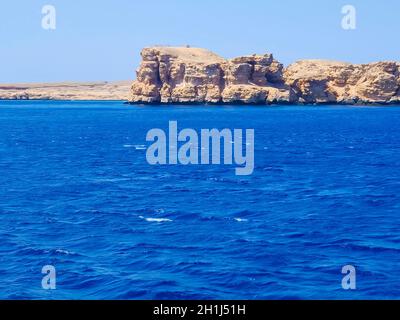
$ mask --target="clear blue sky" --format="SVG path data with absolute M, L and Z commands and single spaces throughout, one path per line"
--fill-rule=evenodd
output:
M 82 80 L 108 80 L 133 79 L 140 60 L 140 51 L 142 47 L 158 44 L 175 45 L 189 45 L 208 48 L 225 57 L 232 57 L 244 54 L 272 52 L 276 58 L 286 64 L 305 58 L 318 58 L 339 60 L 360 63 L 382 60 L 400 60 L 400 1 L 395 0 L 237 0 L 45 0 L 0 0 L 0 82 L 20 82 Z M 44 4 L 53 4 L 57 10 L 57 30 L 47 32 L 41 28 L 41 9 Z M 357 30 L 346 31 L 341 28 L 341 7 L 348 3 L 357 7 Z

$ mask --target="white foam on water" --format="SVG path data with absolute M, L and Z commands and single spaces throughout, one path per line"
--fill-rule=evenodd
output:
M 69 250 L 60 249 L 56 249 L 55 252 L 59 254 L 69 255 L 73 255 L 76 253 L 72 252 L 68 251 Z
M 235 221 L 240 222 L 247 222 L 248 220 L 247 219 L 239 218 L 234 218 Z
M 172 220 L 171 219 L 163 218 L 146 218 L 142 216 L 139 217 L 139 218 L 144 220 L 148 222 L 154 222 L 158 223 L 167 222 L 172 222 Z
M 148 148 L 144 145 L 136 145 L 134 146 L 136 150 L 145 150 Z
M 135 148 L 135 150 L 145 150 L 148 148 L 144 145 L 136 145 L 126 144 L 122 146 L 125 148 Z

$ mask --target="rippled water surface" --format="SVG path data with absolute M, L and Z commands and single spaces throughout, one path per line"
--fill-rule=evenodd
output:
M 119 102 L 106 103 L 16 102 L 0 102 L 0 299 L 59 299 L 321 299 L 400 298 L 400 107 L 208 107 L 195 106 L 161 107 L 126 106 Z M 146 132 L 153 128 L 167 129 L 169 120 L 177 120 L 179 128 L 255 128 L 255 171 L 251 177 L 236 176 L 232 166 L 149 166 L 146 161 Z M 341 288 L 342 266 L 349 264 L 357 267 L 357 291 L 346 291 Z M 44 265 L 55 265 L 57 272 L 57 290 L 47 291 L 41 288 L 41 270 Z

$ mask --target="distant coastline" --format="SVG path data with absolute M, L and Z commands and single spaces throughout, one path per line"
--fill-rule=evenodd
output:
M 132 81 L 121 81 L 109 82 L 105 81 L 99 82 L 72 82 L 50 83 L 28 83 L 6 84 L 0 84 L 0 100 L 54 100 L 77 101 L 93 100 L 94 101 L 127 101 L 132 83 Z
M 48 100 L 71 101 L 123 101 L 130 104 L 245 105 L 400 105 L 400 62 L 389 61 L 366 64 L 354 64 L 323 60 L 302 60 L 285 67 L 270 54 L 244 56 L 231 59 L 225 59 L 206 49 L 185 47 L 152 47 L 143 49 L 141 53 L 142 59 L 135 81 L 115 81 L 39 83 L 0 84 L 0 100 Z

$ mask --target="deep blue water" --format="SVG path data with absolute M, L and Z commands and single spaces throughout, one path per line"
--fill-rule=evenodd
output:
M 400 298 L 400 107 L 201 107 L 197 106 L 161 107 L 126 106 L 121 103 L 67 102 L 0 102 L 0 298 L 7 299 L 324 299 L 379 299 Z M 177 120 L 180 128 L 255 128 L 255 171 L 251 177 L 236 176 L 232 166 L 151 166 L 146 162 L 145 137 L 148 130 L 156 127 L 167 129 L 169 120 Z M 357 291 L 344 291 L 341 286 L 341 268 L 349 263 L 357 268 Z M 42 266 L 55 265 L 57 272 L 57 290 L 48 291 L 41 288 Z

